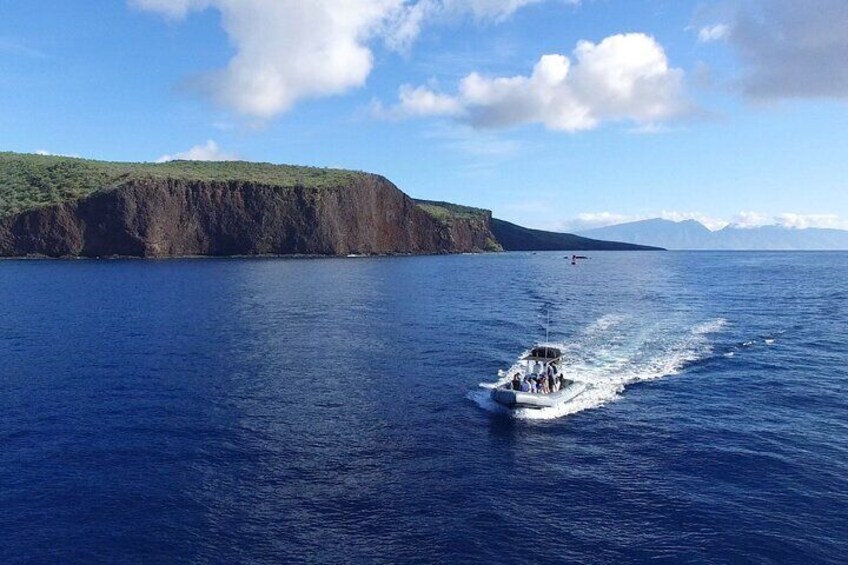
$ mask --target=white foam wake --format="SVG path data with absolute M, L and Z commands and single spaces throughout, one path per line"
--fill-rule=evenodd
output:
M 554 419 L 601 406 L 618 399 L 628 385 L 661 378 L 679 373 L 694 362 L 704 359 L 712 353 L 709 335 L 720 331 L 727 324 L 725 319 L 714 319 L 691 326 L 680 325 L 665 319 L 650 321 L 625 315 L 607 315 L 598 319 L 567 343 L 562 344 L 568 360 L 564 365 L 564 374 L 567 378 L 589 384 L 589 389 L 573 401 L 552 408 L 519 410 L 512 412 L 513 416 L 522 419 Z M 506 413 L 510 412 L 492 401 L 486 388 L 482 388 L 468 393 L 468 398 L 486 410 Z

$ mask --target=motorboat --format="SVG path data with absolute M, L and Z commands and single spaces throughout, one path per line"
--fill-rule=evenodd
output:
M 572 401 L 587 390 L 588 386 L 584 383 L 566 378 L 563 374 L 564 352 L 560 346 L 551 344 L 539 344 L 524 353 L 508 371 L 499 371 L 499 381 L 493 385 L 484 386 L 491 389 L 491 397 L 494 402 L 509 409 L 540 409 L 554 407 Z

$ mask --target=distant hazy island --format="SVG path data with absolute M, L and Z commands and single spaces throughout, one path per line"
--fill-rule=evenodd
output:
M 488 210 L 440 202 L 413 200 L 382 176 L 362 172 L 258 163 L 177 161 L 159 164 L 102 162 L 73 158 L 0 152 L 0 256 L 87 257 L 149 257 L 271 255 L 428 254 L 514 250 L 645 250 L 653 247 L 597 240 L 573 235 L 532 230 L 493 218 Z
M 848 250 L 848 231 L 836 229 L 812 228 L 793 228 L 776 225 L 769 225 L 754 227 L 742 227 L 731 224 L 719 230 L 712 231 L 698 221 L 688 220 L 677 222 L 657 218 L 603 227 L 581 232 L 581 235 L 592 238 L 610 239 L 637 244 L 656 246 L 677 250 Z

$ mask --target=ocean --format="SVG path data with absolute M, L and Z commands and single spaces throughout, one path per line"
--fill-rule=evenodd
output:
M 673 563 L 844 563 L 848 552 L 848 253 L 658 252 L 597 252 L 573 267 L 563 252 L 342 259 L 225 259 L 141 261 L 1 261 L 0 275 L 0 563 L 218 562 Z M 546 335 L 567 349 L 570 375 L 593 386 L 578 402 L 561 409 L 503 414 L 480 387 Z

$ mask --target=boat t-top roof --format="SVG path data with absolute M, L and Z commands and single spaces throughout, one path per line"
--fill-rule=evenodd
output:
M 522 360 L 531 361 L 551 362 L 560 359 L 564 353 L 557 347 L 546 345 L 541 345 L 533 348 L 530 351 Z

